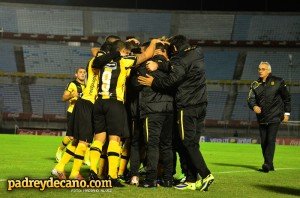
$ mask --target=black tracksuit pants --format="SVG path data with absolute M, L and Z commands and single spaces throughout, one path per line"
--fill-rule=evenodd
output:
M 260 124 L 259 127 L 261 142 L 261 146 L 262 152 L 264 159 L 264 164 L 270 165 L 269 166 L 270 168 L 274 168 L 273 165 L 273 161 L 275 150 L 276 138 L 280 123 L 278 122 L 276 123 Z
M 144 160 L 140 158 L 145 155 L 142 152 L 146 151 L 144 149 L 144 139 L 142 122 L 141 120 L 137 118 L 132 120 L 131 130 L 132 134 L 131 139 L 131 148 L 130 161 L 130 165 L 131 175 L 134 176 L 139 176 L 139 168 L 142 160 Z
M 146 145 L 147 168 L 146 181 L 151 182 L 155 182 L 157 179 L 157 170 L 159 160 L 160 158 L 163 166 L 163 181 L 172 181 L 173 177 L 173 161 L 172 142 L 172 138 L 173 114 L 161 114 L 157 113 L 155 114 L 148 114 L 145 119 L 144 124 L 144 133 Z
M 187 170 L 186 181 L 189 182 L 196 182 L 198 172 L 202 178 L 206 177 L 211 173 L 206 164 L 199 147 L 199 142 L 202 130 L 203 130 L 203 123 L 206 113 L 206 104 L 204 104 L 199 106 L 178 110 L 178 115 L 177 115 L 179 126 L 179 131 L 184 148 L 184 154 L 187 166 Z

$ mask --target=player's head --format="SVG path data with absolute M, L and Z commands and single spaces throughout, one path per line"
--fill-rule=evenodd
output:
M 86 72 L 85 68 L 81 67 L 80 67 L 76 69 L 75 74 L 76 79 L 78 79 L 80 81 L 84 81 L 86 76 Z
M 135 54 L 139 54 L 141 53 L 140 42 L 134 37 L 127 37 L 126 44 L 128 49 L 129 48 L 131 51 L 131 53 Z
M 167 54 L 169 46 L 169 45 L 162 43 L 156 43 L 156 45 L 154 55 L 162 55 L 166 57 L 167 58 L 168 58 L 168 54 Z
M 114 35 L 110 35 L 105 38 L 105 42 L 113 43 L 114 42 L 118 40 L 120 40 L 122 39 L 118 36 Z
M 120 40 L 118 40 L 112 43 L 111 52 L 116 51 L 117 51 L 121 53 L 121 56 L 125 56 L 130 54 L 131 50 L 130 48 L 130 44 Z
M 178 35 L 174 36 L 168 39 L 169 44 L 170 42 L 169 53 L 171 56 L 176 54 L 180 51 L 182 51 L 190 47 L 189 41 L 188 40 L 185 36 L 181 35 Z
M 105 41 L 101 47 L 101 50 L 105 52 L 109 52 L 111 51 L 112 43 L 114 43 L 116 41 L 121 40 L 120 37 L 114 35 L 110 35 L 106 37 L 105 40 Z

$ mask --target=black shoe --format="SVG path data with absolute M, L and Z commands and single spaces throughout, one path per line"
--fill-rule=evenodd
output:
M 270 168 L 268 164 L 263 164 L 262 167 L 262 169 L 257 170 L 261 172 L 268 173 L 270 170 Z
M 163 184 L 163 180 L 160 178 L 159 178 L 156 180 L 157 186 L 162 186 Z
M 119 182 L 124 183 L 128 182 L 127 181 L 127 177 L 126 179 L 124 175 L 119 175 L 118 178 Z
M 114 179 L 110 178 L 112 185 L 112 187 L 124 187 L 126 186 L 122 184 L 118 179 Z
M 89 180 L 99 180 L 98 175 L 92 170 L 89 171 L 89 177 L 88 175 Z
M 176 179 L 174 179 L 173 182 L 174 187 L 175 186 L 183 182 L 180 181 L 182 180 Z
M 153 188 L 157 187 L 157 182 L 155 181 L 149 181 L 145 180 L 141 183 L 140 183 L 139 187 L 148 188 Z
M 166 187 L 172 187 L 173 185 L 173 181 L 171 180 L 163 180 L 162 184 L 161 185 L 161 186 Z

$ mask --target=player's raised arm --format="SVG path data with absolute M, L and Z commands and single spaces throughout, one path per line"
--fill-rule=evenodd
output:
M 138 55 L 136 55 L 137 57 L 136 65 L 138 65 L 153 57 L 156 45 L 156 43 L 161 42 L 161 40 L 157 39 L 152 39 L 150 44 L 148 48 L 142 53 Z

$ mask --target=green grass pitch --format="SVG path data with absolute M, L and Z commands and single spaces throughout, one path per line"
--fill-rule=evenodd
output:
M 27 176 L 31 178 L 49 178 L 51 169 L 55 166 L 55 161 L 54 157 L 57 148 L 63 137 L 37 136 L 7 135 L 0 135 L 0 143 L 1 147 L 0 152 L 1 159 L 0 166 L 0 197 L 95 197 L 153 197 L 179 197 L 183 198 L 188 197 L 260 197 L 300 197 L 300 148 L 296 146 L 277 146 L 274 163 L 276 171 L 268 173 L 263 173 L 256 171 L 260 167 L 263 161 L 259 144 L 247 144 L 201 143 L 201 150 L 208 165 L 215 177 L 215 181 L 210 187 L 208 192 L 192 191 L 180 191 L 173 188 L 167 188 L 159 187 L 155 189 L 144 189 L 132 186 L 121 188 L 114 188 L 107 192 L 74 192 L 70 189 L 47 189 L 41 193 L 38 189 L 15 189 L 9 192 L 7 190 L 7 179 L 21 179 Z M 66 168 L 67 174 L 71 168 L 71 164 L 67 164 Z M 84 166 L 85 173 L 88 167 Z

